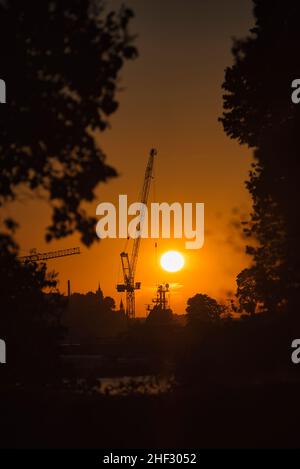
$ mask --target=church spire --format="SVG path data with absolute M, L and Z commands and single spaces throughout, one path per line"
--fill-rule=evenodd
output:
M 98 282 L 98 289 L 96 291 L 97 298 L 99 302 L 102 302 L 104 297 L 103 294 L 103 293 L 100 287 L 100 282 Z

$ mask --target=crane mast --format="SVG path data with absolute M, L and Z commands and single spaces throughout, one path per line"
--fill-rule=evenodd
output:
M 117 284 L 117 292 L 126 292 L 126 316 L 131 319 L 135 317 L 135 290 L 141 287 L 141 282 L 135 282 L 135 275 L 141 239 L 142 226 L 145 214 L 141 211 L 141 221 L 139 224 L 139 235 L 134 240 L 130 260 L 127 252 L 120 253 L 123 275 L 124 284 Z M 153 171 L 154 157 L 158 152 L 154 149 L 150 149 L 148 162 L 146 167 L 143 185 L 140 199 L 141 207 L 143 211 L 143 207 L 147 205 L 151 182 Z

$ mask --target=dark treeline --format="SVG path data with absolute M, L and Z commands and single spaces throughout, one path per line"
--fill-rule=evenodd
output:
M 123 306 L 116 311 L 115 302 L 111 297 L 104 297 L 100 286 L 96 292 L 89 292 L 86 294 L 73 293 L 68 299 L 66 308 L 62 320 L 63 325 L 66 327 L 67 333 L 66 339 L 71 342 L 94 342 L 104 337 L 115 337 L 122 334 L 127 328 L 127 322 Z

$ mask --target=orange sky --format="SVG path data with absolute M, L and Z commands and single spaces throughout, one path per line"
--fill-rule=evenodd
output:
M 136 17 L 132 23 L 132 31 L 138 33 L 137 44 L 141 56 L 137 60 L 126 65 L 122 72 L 121 91 L 119 95 L 120 108 L 111 120 L 112 128 L 99 136 L 99 144 L 108 156 L 108 162 L 119 171 L 120 177 L 98 188 L 96 201 L 88 207 L 93 214 L 99 201 L 116 201 L 119 194 L 128 194 L 129 203 L 138 200 L 149 149 L 154 146 L 159 152 L 156 161 L 155 174 L 156 202 L 205 202 L 205 243 L 203 248 L 196 251 L 184 249 L 184 240 L 161 240 L 158 244 L 158 254 L 170 249 L 179 249 L 184 255 L 187 262 L 181 273 L 164 273 L 156 261 L 154 240 L 143 240 L 135 279 L 142 282 L 142 290 L 137 293 L 137 315 L 145 315 L 145 304 L 150 303 L 155 291 L 155 283 L 167 281 L 172 285 L 171 306 L 176 313 L 184 312 L 187 298 L 198 292 L 206 293 L 220 299 L 235 288 L 235 276 L 249 261 L 233 240 L 239 238 L 229 226 L 236 206 L 246 213 L 250 203 L 244 184 L 250 166 L 251 156 L 247 149 L 228 139 L 217 119 L 222 110 L 222 84 L 225 67 L 231 64 L 231 36 L 244 36 L 252 25 L 251 0 L 204 1 L 192 0 L 128 0 L 127 4 L 133 7 Z M 82 255 L 50 261 L 48 267 L 60 272 L 60 290 L 65 293 L 67 279 L 71 279 L 73 291 L 85 292 L 96 289 L 99 280 L 105 295 L 112 295 L 116 300 L 121 297 L 115 292 L 115 285 L 121 278 L 119 254 L 124 248 L 124 240 L 105 240 L 89 249 L 81 247 Z M 4 214 L 17 218 L 21 225 L 18 236 L 23 255 L 33 246 L 41 251 L 79 246 L 78 236 L 46 244 L 43 239 L 44 229 L 49 222 L 49 209 L 46 203 L 34 199 L 23 201 L 7 207 Z M 121 2 L 111 0 L 108 5 L 115 6 Z

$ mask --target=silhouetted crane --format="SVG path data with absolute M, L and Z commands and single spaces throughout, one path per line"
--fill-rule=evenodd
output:
M 118 284 L 116 288 L 118 292 L 126 292 L 126 316 L 131 319 L 135 317 L 135 290 L 141 288 L 141 282 L 135 282 L 135 275 L 139 251 L 141 239 L 140 235 L 134 239 L 134 241 L 130 260 L 127 252 L 120 253 L 122 266 L 124 284 Z M 151 149 L 149 155 L 148 163 L 147 163 L 141 197 L 140 203 L 146 205 L 147 205 L 148 198 L 150 187 L 153 171 L 154 157 L 157 153 L 156 149 Z M 142 232 L 143 215 L 141 212 L 141 220 L 139 228 L 139 232 Z
M 41 253 L 36 250 L 37 249 L 32 249 L 28 255 L 18 257 L 18 259 L 22 262 L 30 261 L 37 262 L 35 261 L 40 261 L 62 257 L 78 254 L 80 254 L 80 248 L 78 247 L 74 247 L 76 248 L 71 248 L 67 249 L 52 251 Z

